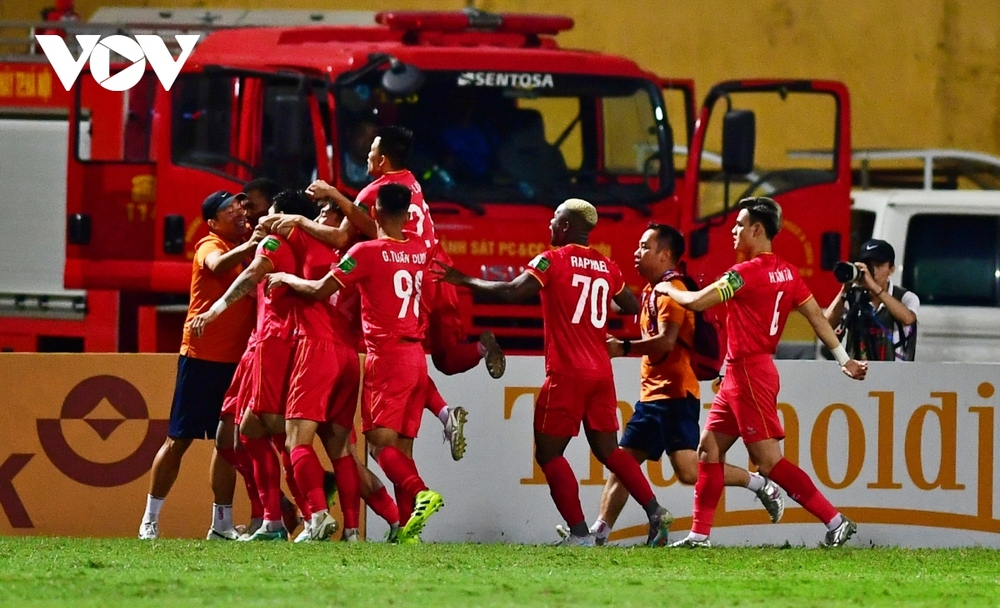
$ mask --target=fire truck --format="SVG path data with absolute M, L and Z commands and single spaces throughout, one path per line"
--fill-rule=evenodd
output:
M 363 162 L 375 128 L 393 124 L 410 128 L 416 137 L 410 168 L 421 181 L 442 244 L 462 271 L 498 281 L 516 277 L 532 257 L 549 247 L 548 222 L 557 204 L 572 196 L 593 202 L 601 217 L 590 242 L 620 265 L 634 291 L 643 286 L 632 262 L 638 238 L 651 220 L 677 226 L 687 237 L 686 272 L 705 283 L 735 262 L 731 231 L 739 198 L 765 194 L 782 203 L 785 227 L 775 242 L 775 251 L 796 265 L 821 303 L 833 297 L 838 285 L 820 274 L 846 255 L 850 216 L 851 163 L 849 93 L 841 83 L 811 80 L 748 80 L 717 83 L 697 106 L 693 80 L 659 77 L 624 57 L 559 47 L 557 36 L 573 27 L 572 19 L 560 16 L 488 13 L 469 9 L 458 12 L 380 12 L 368 23 L 281 26 L 214 27 L 204 35 L 167 92 L 150 69 L 136 86 L 121 92 L 108 91 L 84 71 L 70 100 L 66 204 L 65 288 L 119 292 L 133 307 L 118 323 L 136 333 L 139 350 L 173 350 L 179 338 L 194 244 L 207 232 L 199 207 L 208 191 L 237 190 L 254 177 L 268 177 L 289 188 L 303 188 L 316 178 L 326 180 L 351 196 L 367 183 Z M 492 304 L 463 293 L 465 322 L 470 337 L 491 329 L 510 353 L 538 353 L 543 331 L 538 302 L 517 306 Z M 635 319 L 610 319 L 611 332 L 636 334 Z M 834 151 L 814 158 L 788 153 L 802 148 Z M 799 338 L 794 322 L 785 337 Z

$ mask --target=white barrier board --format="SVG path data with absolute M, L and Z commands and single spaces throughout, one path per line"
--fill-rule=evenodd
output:
M 832 362 L 778 361 L 782 384 L 779 407 L 787 435 L 782 447 L 787 457 L 805 470 L 831 502 L 859 524 L 859 533 L 850 544 L 931 547 L 986 545 L 1000 548 L 1000 530 L 995 497 L 996 419 L 994 405 L 995 384 L 1000 378 L 1000 365 L 872 363 L 865 382 L 848 380 Z M 452 462 L 447 446 L 441 444 L 441 423 L 427 412 L 414 452 L 418 467 L 428 485 L 444 494 L 445 508 L 430 520 L 422 537 L 427 541 L 542 543 L 557 541 L 554 526 L 561 522 L 540 470 L 533 464 L 532 417 L 535 396 L 545 377 L 542 357 L 509 357 L 504 378 L 491 380 L 483 367 L 449 378 L 432 369 L 432 375 L 446 401 L 469 409 L 468 450 L 462 462 Z M 727 488 L 712 534 L 713 543 L 725 545 L 785 544 L 815 546 L 823 537 L 826 528 L 787 497 L 784 522 L 773 526 L 752 493 L 742 488 Z M 661 503 L 677 517 L 670 539 L 681 538 L 689 527 L 693 488 L 676 483 L 668 460 L 643 466 Z M 580 481 L 581 500 L 589 523 L 596 518 L 606 472 L 591 456 L 583 433 L 571 442 L 566 454 Z M 638 395 L 638 359 L 616 359 L 614 365 L 620 407 L 626 420 Z M 622 513 L 612 539 L 631 545 L 645 539 L 645 515 L 633 500 Z M 368 538 L 379 539 L 387 528 L 370 512 Z M 737 442 L 727 461 L 746 467 L 746 450 Z M 702 402 L 708 406 L 713 396 L 709 383 L 702 383 Z M 372 469 L 386 479 L 372 461 Z

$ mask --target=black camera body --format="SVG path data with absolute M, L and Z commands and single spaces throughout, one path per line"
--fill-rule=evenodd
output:
M 870 304 L 871 300 L 869 292 L 866 288 L 858 286 L 852 286 L 845 292 L 845 300 L 852 310 L 860 310 L 860 307 L 866 305 Z

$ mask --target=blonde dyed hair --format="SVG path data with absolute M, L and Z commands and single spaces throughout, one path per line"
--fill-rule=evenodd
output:
M 598 214 L 595 206 L 585 200 L 577 198 L 571 198 L 564 201 L 560 206 L 571 213 L 576 215 L 586 222 L 589 226 L 594 227 L 598 220 Z

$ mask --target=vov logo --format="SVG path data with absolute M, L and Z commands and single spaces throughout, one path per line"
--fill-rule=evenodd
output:
M 100 35 L 76 35 L 77 42 L 81 49 L 80 57 L 74 59 L 62 37 L 57 35 L 39 35 L 35 37 L 67 92 L 77 80 L 89 57 L 93 77 L 102 88 L 112 91 L 125 91 L 136 85 L 144 75 L 147 60 L 164 88 L 169 91 L 184 64 L 200 38 L 198 34 L 174 35 L 182 53 L 175 61 L 162 38 L 157 35 L 136 35 L 134 39 L 123 35 L 113 35 L 101 39 Z M 110 56 L 111 50 L 132 63 L 113 77 L 110 73 Z

